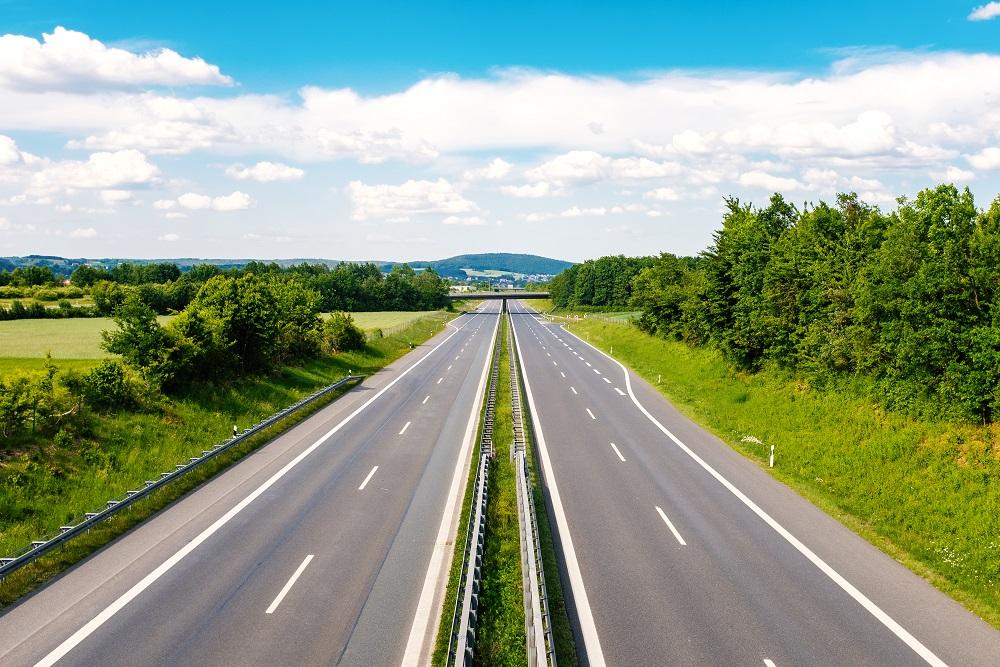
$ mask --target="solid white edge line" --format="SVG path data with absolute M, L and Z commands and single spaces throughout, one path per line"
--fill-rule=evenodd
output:
M 686 445 L 663 425 L 639 402 L 632 388 L 628 369 L 620 362 L 567 329 L 565 331 L 618 365 L 624 374 L 627 390 L 632 401 L 647 418 L 676 445 L 799 552 L 917 654 L 929 664 L 935 667 L 947 667 L 946 663 L 942 660 L 847 580 L 747 496 L 743 492 Z
M 610 445 L 613 449 L 616 454 L 621 461 L 622 462 L 626 462 L 626 459 L 618 448 L 615 443 L 611 442 Z
M 286 464 L 241 501 L 129 589 L 39 661 L 35 667 L 50 667 L 58 661 L 183 559 L 283 477 L 290 470 L 297 465 L 436 351 L 466 326 L 466 322 L 447 337 L 346 417 L 311 445 Z
M 399 433 L 399 435 L 403 435 L 408 428 L 411 424 L 411 421 L 407 421 Z
M 655 509 L 676 539 L 682 546 L 686 546 L 686 543 L 680 534 L 664 512 L 659 506 L 655 506 Z
M 364 490 L 367 485 L 376 472 L 379 466 L 375 465 L 365 478 L 364 480 L 358 488 L 359 491 Z
M 315 555 L 309 554 L 298 567 L 264 613 L 269 614 L 273 614 L 284 598 Z
M 558 487 L 541 424 L 541 417 L 534 401 L 528 374 L 524 372 L 523 379 L 528 404 L 534 423 L 538 449 L 562 547 L 567 573 L 585 650 L 589 664 L 593 667 L 604 667 L 606 663 L 587 594 Z M 520 360 L 524 358 L 515 329 L 511 327 Z
M 470 477 L 470 460 L 482 407 L 490 365 L 490 354 L 487 354 L 463 441 L 462 449 L 457 458 L 447 498 L 447 503 L 442 516 L 420 594 L 401 663 L 402 667 L 414 667 L 421 664 L 421 659 L 429 663 L 429 655 L 435 642 L 443 597 L 442 577 L 446 577 L 450 573 L 458 515 Z M 494 348 L 501 318 L 498 317 L 489 349 L 491 353 Z

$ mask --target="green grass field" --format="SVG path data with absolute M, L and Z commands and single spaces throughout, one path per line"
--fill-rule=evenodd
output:
M 101 359 L 109 356 L 101 347 L 101 332 L 114 327 L 113 319 L 108 318 L 70 318 L 66 319 L 33 319 L 4 321 L 0 322 L 0 358 L 30 358 L 41 359 L 49 352 L 54 359 Z M 169 320 L 169 315 L 158 318 L 161 324 Z
M 40 369 L 42 361 L 47 353 L 60 362 L 67 360 L 98 360 L 110 356 L 101 347 L 101 332 L 115 327 L 112 318 L 71 318 L 67 319 L 36 319 L 5 321 L 0 322 L 0 370 L 21 368 L 28 369 Z M 439 311 L 418 311 L 414 312 L 364 312 L 351 314 L 357 325 L 367 333 L 381 328 L 387 333 L 399 331 L 424 318 L 436 316 Z M 157 319 L 163 324 L 170 320 L 172 316 L 162 316 Z
M 776 445 L 776 465 L 770 473 L 996 626 L 1000 627 L 1000 486 L 995 481 L 1000 478 L 1000 423 L 987 426 L 925 421 L 886 411 L 866 396 L 865 387 L 846 384 L 836 388 L 814 389 L 807 382 L 772 370 L 749 374 L 735 371 L 716 351 L 652 337 L 631 326 L 588 319 L 568 322 L 567 327 L 601 349 L 614 348 L 614 356 L 655 385 L 661 376 L 660 390 L 673 404 L 759 465 L 766 466 L 767 445 Z M 743 441 L 751 435 L 765 445 Z

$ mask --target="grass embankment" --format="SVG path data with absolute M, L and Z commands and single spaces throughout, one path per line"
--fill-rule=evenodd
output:
M 802 380 L 771 370 L 750 374 L 735 371 L 716 351 L 650 337 L 633 327 L 590 320 L 570 321 L 567 328 L 607 352 L 613 344 L 615 357 L 654 384 L 663 376 L 659 389 L 680 409 L 746 456 L 764 466 L 770 444 L 776 445 L 776 466 L 770 473 L 994 625 L 1000 627 L 1000 460 L 1000 423 L 986 426 L 927 421 L 885 411 L 860 388 L 846 383 L 837 388 L 815 389 Z M 754 436 L 765 445 L 743 442 L 745 436 Z
M 6 554 L 65 524 L 78 521 L 84 512 L 103 508 L 105 501 L 136 487 L 230 436 L 234 423 L 243 429 L 352 371 L 369 375 L 409 351 L 411 342 L 422 342 L 441 330 L 452 315 L 439 311 L 423 317 L 398 334 L 372 340 L 365 350 L 314 360 L 300 367 L 284 368 L 268 376 L 245 378 L 227 385 L 200 385 L 181 397 L 160 398 L 142 411 L 90 416 L 81 434 L 71 443 L 60 446 L 47 442 L 15 451 L 0 451 L 0 553 Z M 176 498 L 224 466 L 220 463 L 190 483 L 178 482 L 112 523 L 7 579 L 0 586 L 0 604 L 6 604 Z M 266 441 L 263 437 L 237 454 L 243 455 Z M 227 456 L 225 463 L 234 462 L 239 456 Z
M 514 437 L 509 376 L 509 355 L 507 350 L 508 324 L 503 317 L 500 330 L 500 360 L 493 434 L 494 457 L 490 464 L 489 491 L 486 510 L 486 525 L 475 654 L 476 665 L 513 667 L 527 664 L 523 589 L 520 558 L 520 543 L 515 470 L 511 458 Z

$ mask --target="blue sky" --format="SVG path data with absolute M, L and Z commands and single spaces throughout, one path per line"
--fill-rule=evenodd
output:
M 0 2 L 0 221 L 0 254 L 43 253 L 86 255 L 321 257 L 399 259 L 435 258 L 468 251 L 528 251 L 576 260 L 608 253 L 697 252 L 709 242 L 725 194 L 762 202 L 775 189 L 801 204 L 853 189 L 881 207 L 941 180 L 971 186 L 982 207 L 996 196 L 1000 182 L 1000 4 L 968 2 L 714 3 L 618 3 L 508 3 L 498 10 L 476 3 L 364 3 L 324 6 L 290 1 L 253 9 L 229 3 Z

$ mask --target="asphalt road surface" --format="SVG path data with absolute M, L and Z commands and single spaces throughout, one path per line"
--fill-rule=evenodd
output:
M 654 388 L 572 334 L 538 316 L 522 304 L 512 303 L 511 310 L 539 442 L 550 513 L 561 545 L 563 573 L 581 656 L 592 665 L 999 665 L 999 633 L 673 409 Z
M 498 301 L 454 320 L 444 332 L 367 380 L 343 397 L 69 571 L 0 617 L 0 665 L 58 664 L 63 665 L 390 665 L 424 660 L 437 620 L 439 574 L 452 547 L 448 538 L 458 514 L 449 498 L 466 475 L 491 342 L 498 320 Z

